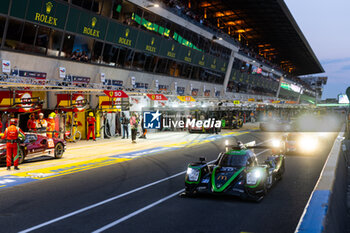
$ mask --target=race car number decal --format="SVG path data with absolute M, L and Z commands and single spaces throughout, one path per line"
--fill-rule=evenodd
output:
M 53 139 L 48 139 L 48 147 L 50 148 L 54 148 L 54 143 Z

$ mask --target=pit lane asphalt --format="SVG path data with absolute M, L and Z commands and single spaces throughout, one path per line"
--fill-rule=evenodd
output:
M 253 203 L 229 197 L 203 195 L 196 198 L 182 198 L 175 196 L 145 211 L 134 216 L 107 230 L 106 232 L 191 232 L 195 233 L 204 232 L 269 232 L 286 233 L 294 231 L 313 188 L 318 178 L 333 141 L 329 139 L 323 152 L 315 156 L 287 156 L 286 163 L 286 172 L 283 179 L 273 187 L 261 203 Z M 104 167 L 42 181 L 22 185 L 0 190 L 0 232 L 18 232 L 118 195 L 170 176 L 186 170 L 187 164 L 192 161 L 197 161 L 199 156 L 205 156 L 208 161 L 214 160 L 220 151 L 224 151 L 224 139 L 201 145 L 158 154 Z M 32 232 L 91 232 L 135 212 L 172 194 L 184 188 L 184 174 L 175 177 L 78 214 L 42 227 Z M 254 140 L 259 143 L 268 139 L 266 134 L 255 132 L 238 136 L 239 141 L 248 142 Z M 259 160 L 263 161 L 269 153 L 265 152 L 259 156 Z

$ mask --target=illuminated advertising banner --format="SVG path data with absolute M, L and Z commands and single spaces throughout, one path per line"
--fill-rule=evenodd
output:
M 136 48 L 143 51 L 147 53 L 158 54 L 159 50 L 159 49 L 161 46 L 161 41 L 160 37 L 149 34 L 150 33 L 140 31 L 138 37 L 136 45 Z
M 186 62 L 191 63 L 193 63 L 195 54 L 197 53 L 196 51 L 190 48 L 185 48 L 185 47 L 180 50 L 180 52 L 179 59 Z
M 88 36 L 98 39 L 104 39 L 107 22 L 105 19 L 100 17 L 88 14 L 81 13 L 80 16 L 79 25 L 77 31 L 79 33 Z
M 179 57 L 179 49 L 180 45 L 176 42 L 169 41 L 167 40 L 163 40 L 162 43 L 162 47 L 160 49 L 160 55 L 164 56 L 169 58 L 176 59 Z
M 30 2 L 28 5 L 28 10 L 26 15 L 26 19 L 36 23 L 38 23 L 62 29 L 64 29 L 66 19 L 68 10 L 68 6 L 57 2 L 53 0 L 30 0 Z
M 153 34 L 113 21 L 92 13 L 74 7 L 70 7 L 68 15 L 68 5 L 56 0 L 12 0 L 10 15 L 19 18 L 21 18 L 50 27 L 65 29 L 69 32 L 78 33 L 96 39 L 104 40 L 124 47 L 135 48 L 146 53 L 162 56 L 167 58 L 174 59 L 220 72 L 226 72 L 228 61 L 222 59 L 200 51 L 194 44 L 177 34 L 177 40 L 174 33 L 171 41 L 159 35 L 170 37 L 170 29 L 165 29 L 160 26 L 150 22 L 138 22 L 149 30 L 156 30 L 158 34 Z M 7 13 L 8 9 L 9 0 L 3 0 L 0 6 L 0 12 Z M 132 19 L 136 22 L 136 18 Z
M 114 40 L 113 42 L 126 47 L 134 48 L 135 46 L 138 34 L 138 32 L 137 30 L 123 25 L 117 24 L 116 23 L 117 28 L 113 29 L 115 30 Z
M 204 67 L 206 66 L 206 54 L 202 53 L 200 53 L 198 52 L 195 57 L 194 59 L 194 63 L 192 64 L 198 65 Z

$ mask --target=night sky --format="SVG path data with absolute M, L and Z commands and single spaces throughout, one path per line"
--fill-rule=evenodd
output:
M 285 0 L 291 12 L 325 70 L 328 77 L 328 81 L 323 94 L 322 99 L 329 98 L 336 98 L 339 93 L 345 93 L 346 87 L 350 86 L 350 0 Z

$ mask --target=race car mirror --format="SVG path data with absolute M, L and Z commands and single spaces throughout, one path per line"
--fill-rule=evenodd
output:
M 206 159 L 205 157 L 200 157 L 199 160 L 202 164 Z

